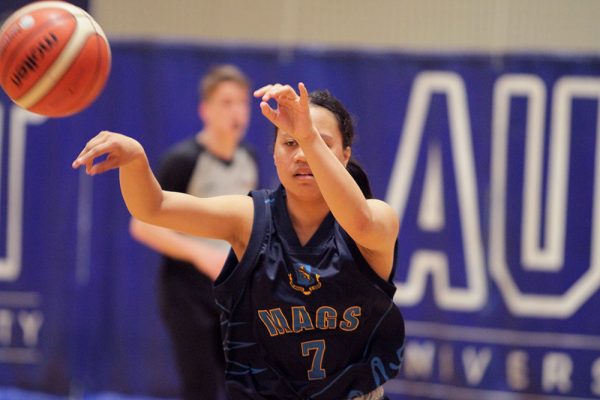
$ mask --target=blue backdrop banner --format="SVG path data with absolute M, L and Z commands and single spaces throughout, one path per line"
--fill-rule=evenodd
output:
M 405 361 L 397 378 L 385 385 L 391 399 L 547 399 L 600 398 L 600 320 L 597 316 L 600 281 L 600 58 L 539 55 L 439 55 L 232 47 L 134 42 L 113 43 L 113 68 L 105 91 L 90 108 L 72 118 L 48 119 L 22 111 L 1 94 L 0 108 L 0 385 L 60 394 L 76 395 L 109 391 L 154 396 L 175 396 L 177 381 L 166 335 L 159 319 L 156 295 L 158 256 L 132 240 L 128 232 L 129 215 L 121 199 L 116 172 L 90 178 L 69 165 L 89 138 L 104 129 L 130 134 L 144 144 L 153 167 L 166 147 L 201 129 L 196 112 L 198 77 L 216 63 L 237 63 L 251 78 L 255 87 L 271 82 L 306 83 L 309 89 L 327 88 L 346 104 L 355 117 L 359 136 L 353 152 L 369 173 L 376 196 L 390 202 L 401 218 L 396 302 L 408 322 Z M 263 187 L 277 184 L 271 154 L 273 129 L 261 115 L 256 101 L 247 141 L 258 151 Z

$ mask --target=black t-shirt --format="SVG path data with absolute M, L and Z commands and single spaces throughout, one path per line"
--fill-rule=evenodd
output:
M 258 175 L 255 156 L 244 144 L 236 150 L 232 159 L 226 161 L 217 157 L 211 153 L 193 137 L 175 144 L 162 157 L 156 176 L 163 190 L 187 193 L 200 197 L 209 197 L 228 194 L 246 194 L 257 186 Z M 191 264 L 165 256 L 163 256 L 164 273 L 168 275 L 180 275 L 184 279 L 196 280 L 205 284 L 208 278 L 196 270 Z M 198 238 L 208 242 L 217 247 L 224 248 L 228 247 L 225 242 Z

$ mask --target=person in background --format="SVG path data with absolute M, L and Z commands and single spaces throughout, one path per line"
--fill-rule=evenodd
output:
M 214 299 L 212 285 L 221 269 L 229 250 L 229 244 L 224 241 L 193 237 L 153 225 L 146 224 L 132 217 L 130 228 L 132 236 L 138 241 L 163 255 L 160 276 L 160 300 L 161 314 L 170 335 L 182 385 L 182 397 L 191 400 L 212 400 L 224 398 L 224 358 L 220 334 L 219 312 Z M 246 194 L 256 187 L 258 178 L 256 161 L 252 153 L 241 142 L 246 132 L 250 117 L 250 82 L 243 72 L 233 65 L 221 65 L 213 68 L 200 80 L 198 114 L 204 126 L 199 133 L 174 145 L 163 155 L 157 174 L 157 179 L 164 190 L 186 193 L 200 197 L 209 197 L 233 194 Z

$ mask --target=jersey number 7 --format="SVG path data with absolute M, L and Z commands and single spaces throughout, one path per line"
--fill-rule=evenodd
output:
M 302 356 L 306 357 L 310 356 L 311 351 L 314 351 L 314 355 L 312 360 L 311 369 L 307 371 L 308 379 L 311 380 L 318 380 L 326 378 L 326 372 L 322 366 L 323 359 L 326 347 L 325 340 L 314 340 L 312 341 L 302 342 L 301 344 Z

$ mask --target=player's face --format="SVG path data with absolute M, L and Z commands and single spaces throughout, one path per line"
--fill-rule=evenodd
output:
M 286 191 L 301 197 L 313 198 L 321 195 L 315 180 L 307 163 L 303 151 L 290 134 L 279 130 L 276 139 L 274 147 L 274 160 L 278 176 Z M 350 157 L 351 150 L 350 147 L 343 148 L 342 134 L 339 129 L 338 123 L 333 113 L 323 107 L 311 106 L 310 111 L 313 123 L 328 147 L 341 162 L 346 165 Z
M 209 98 L 205 99 L 200 106 L 200 115 L 206 129 L 211 131 L 224 138 L 234 139 L 239 141 L 244 135 L 248 125 L 250 116 L 250 99 L 248 88 L 235 82 L 229 81 L 225 81 L 218 85 Z

